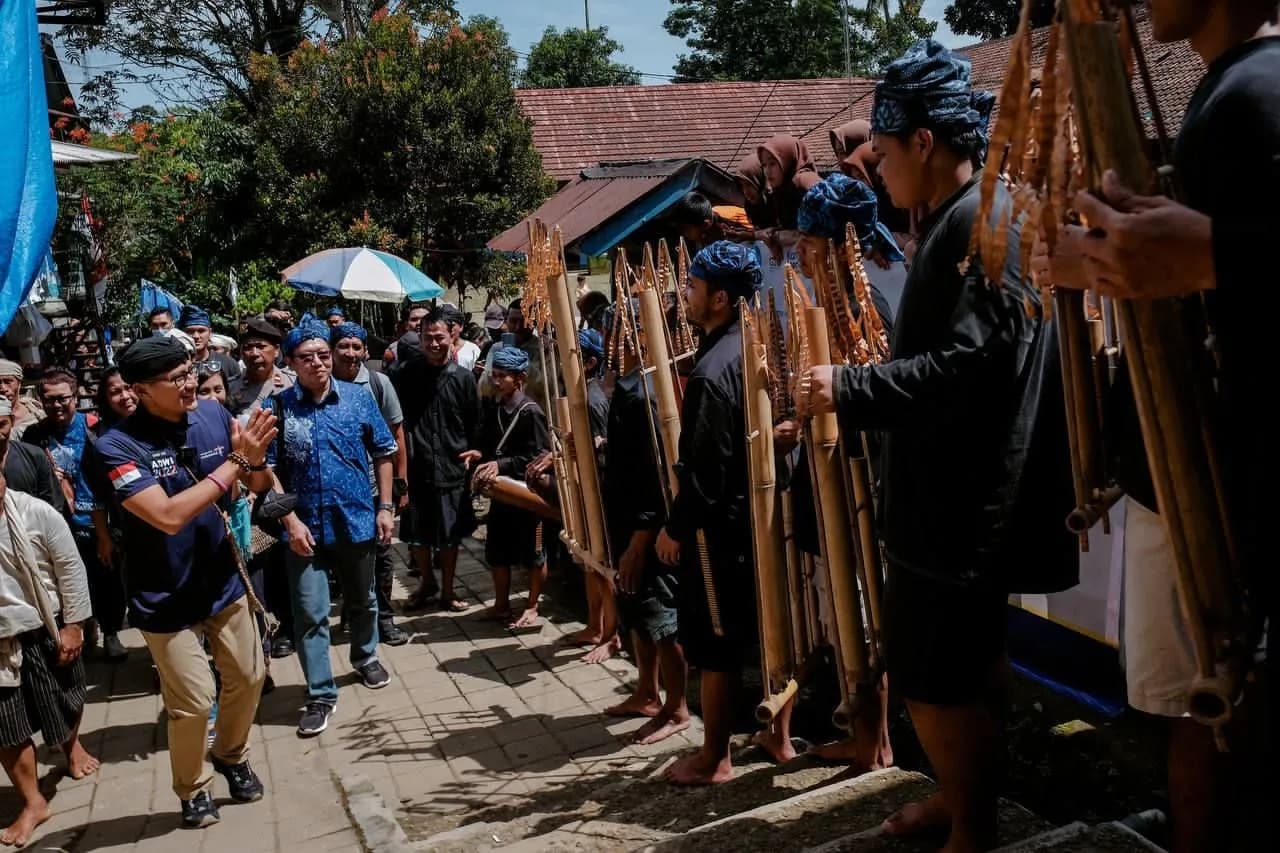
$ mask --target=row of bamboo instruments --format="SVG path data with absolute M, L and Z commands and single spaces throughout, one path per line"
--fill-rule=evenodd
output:
M 795 400 L 808 393 L 807 374 L 812 365 L 876 363 L 888 358 L 888 342 L 871 294 L 858 241 L 851 226 L 842 245 L 830 240 L 815 252 L 809 275 L 813 283 L 813 297 L 798 274 L 789 265 L 784 271 L 784 311 L 780 312 L 775 292 L 741 305 L 744 388 L 752 524 L 765 695 L 755 714 L 761 723 L 771 723 L 828 650 L 834 655 L 840 691 L 832 722 L 850 732 L 859 713 L 873 699 L 882 671 L 881 591 L 884 577 L 881 547 L 875 527 L 875 501 L 866 434 L 841 434 L 834 414 L 820 415 L 800 424 L 801 454 L 775 453 L 773 425 L 795 418 Z M 797 501 L 810 501 L 817 528 L 818 555 L 802 551 L 796 537 Z M 795 464 L 807 464 L 811 492 L 779 489 L 780 478 L 790 480 Z
M 1188 709 L 1193 718 L 1214 728 L 1221 748 L 1226 746 L 1223 730 L 1240 692 L 1257 628 L 1249 618 L 1245 589 L 1236 555 L 1215 441 L 1212 336 L 1199 300 L 1114 300 L 1054 287 L 1043 281 L 1057 319 L 1077 506 L 1067 521 L 1087 549 L 1087 532 L 1121 495 L 1107 472 L 1102 446 L 1106 428 L 1101 401 L 1116 371 L 1118 351 L 1127 363 L 1158 504 L 1174 553 L 1179 601 L 1189 625 L 1197 666 Z M 1026 276 L 1036 240 L 1054 249 L 1060 224 L 1087 225 L 1071 210 L 1071 199 L 1082 189 L 1098 190 L 1108 168 L 1136 192 L 1176 194 L 1171 167 L 1154 165 L 1153 158 L 1167 158 L 1170 146 L 1129 0 L 1058 0 L 1056 18 L 1049 31 L 1037 85 L 1029 17 L 1034 0 L 1024 0 L 982 183 L 982 201 L 970 251 L 997 286 L 1006 258 L 1010 223 L 1021 223 L 1022 276 Z M 1137 101 L 1140 93 L 1150 111 L 1159 145 L 1149 145 Z M 1004 184 L 1012 201 L 997 209 L 997 188 Z

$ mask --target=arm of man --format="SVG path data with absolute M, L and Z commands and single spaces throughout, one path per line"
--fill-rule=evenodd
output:
M 1002 377 L 1013 372 L 1009 357 L 1013 350 L 1012 325 L 1023 308 L 1014 304 L 1022 291 L 1015 287 L 989 288 L 976 276 L 971 276 L 965 283 L 950 322 L 949 339 L 943 346 L 908 358 L 896 359 L 882 364 L 829 368 L 829 386 L 815 373 L 814 396 L 830 396 L 842 430 L 887 429 L 928 419 L 947 419 L 964 410 L 964 402 L 999 383 Z
M 390 541 L 394 520 L 393 511 L 383 508 L 393 503 L 393 469 L 398 451 L 398 445 L 371 394 L 367 392 L 361 397 L 362 415 L 366 448 L 373 461 L 377 492 L 376 533 L 379 541 L 385 543 Z
M 33 527 L 33 543 L 49 565 L 57 586 L 63 621 L 69 625 L 85 621 L 92 616 L 86 568 L 80 556 L 69 526 L 65 519 L 44 502 L 33 502 L 28 515 Z

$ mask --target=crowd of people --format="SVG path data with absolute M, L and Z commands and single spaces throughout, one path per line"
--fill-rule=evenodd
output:
M 198 306 L 150 314 L 151 334 L 124 347 L 98 385 L 96 414 L 78 409 L 76 375 L 48 366 L 24 398 L 21 366 L 0 360 L 0 568 L 0 760 L 26 805 L 0 840 L 21 845 L 50 813 L 35 774 L 34 732 L 63 749 L 73 778 L 98 768 L 78 739 L 86 685 L 80 650 L 97 644 L 109 662 L 129 656 L 118 635 L 126 624 L 141 631 L 158 676 L 166 712 L 173 785 L 186 827 L 204 827 L 220 819 L 210 790 L 216 772 L 239 803 L 262 798 L 265 788 L 249 763 L 249 732 L 274 659 L 297 653 L 307 687 L 297 735 L 324 733 L 341 697 L 329 652 L 334 604 L 349 640 L 349 664 L 365 690 L 390 683 L 378 647 L 409 641 L 395 614 L 435 606 L 448 615 L 470 609 L 455 580 L 460 546 L 479 526 L 475 498 L 510 478 L 554 504 L 556 469 L 546 407 L 559 385 L 556 350 L 527 324 L 519 301 L 487 306 L 480 326 L 450 304 L 410 305 L 385 349 L 336 305 L 319 318 L 278 301 L 225 337 Z M 888 834 L 940 833 L 948 852 L 994 848 L 1006 681 L 1005 602 L 1015 578 L 1074 562 L 1075 552 L 1046 544 L 1030 556 L 1018 528 L 1039 485 L 1029 434 L 1054 397 L 1038 370 L 1054 358 L 1054 333 L 1011 240 L 1003 288 L 988 288 L 979 263 L 963 265 L 976 223 L 992 96 L 971 88 L 968 60 L 926 39 L 891 64 L 876 89 L 872 118 L 832 132 L 840 173 L 822 178 L 802 141 L 782 134 L 763 141 L 737 169 L 744 207 L 718 207 L 694 193 L 677 205 L 670 222 L 695 249 L 683 302 L 698 336 L 696 356 L 685 373 L 674 499 L 664 496 L 653 379 L 632 347 L 618 345 L 620 307 L 579 281 L 576 337 L 588 382 L 591 442 L 599 467 L 614 577 L 587 571 L 588 626 L 570 637 L 595 663 L 618 653 L 625 633 L 640 673 L 633 693 L 607 713 L 648 718 L 630 737 L 651 744 L 689 727 L 688 670 L 700 671 L 704 744 L 665 771 L 675 784 L 716 784 L 731 778 L 730 733 L 757 638 L 739 307 L 762 283 L 759 242 L 775 253 L 794 245 L 806 265 L 852 224 L 872 262 L 910 266 L 898 310 L 872 294 L 893 342 L 887 362 L 810 369 L 793 419 L 774 424 L 778 457 L 798 453 L 801 418 L 834 412 L 843 432 L 879 434 L 879 530 L 886 559 L 885 672 L 845 740 L 818 752 L 864 770 L 893 764 L 887 724 L 890 692 L 902 699 L 940 785 L 938 795 L 895 812 L 883 826 Z M 1032 267 L 1051 283 L 1150 299 L 1208 291 L 1229 344 L 1222 375 L 1235 447 L 1226 474 L 1232 487 L 1267 490 L 1264 429 L 1241 391 L 1265 357 L 1239 289 L 1262 274 L 1240 241 L 1263 233 L 1232 215 L 1263 179 L 1276 183 L 1278 29 L 1275 3 L 1169 2 L 1151 8 L 1158 39 L 1189 38 L 1211 67 L 1180 140 L 1177 163 L 1191 206 L 1135 197 L 1108 177 L 1104 197 L 1075 200 L 1095 229 L 1066 228 L 1053 255 L 1040 250 Z M 1177 851 L 1213 849 L 1224 836 L 1224 786 L 1210 731 L 1185 716 L 1194 667 L 1162 525 L 1131 489 L 1140 535 L 1126 545 L 1124 653 L 1133 707 L 1170 720 L 1169 787 Z M 494 499 L 487 509 L 484 554 L 494 578 L 489 615 L 516 629 L 536 625 L 550 563 L 571 567 L 552 523 L 525 506 Z M 398 608 L 391 597 L 396 520 L 419 586 Z M 787 708 L 756 741 L 781 763 L 794 757 Z M 1260 562 L 1257 505 L 1241 511 L 1239 551 L 1246 570 Z M 1207 156 L 1210 123 L 1224 121 L 1248 144 L 1230 158 Z M 529 578 L 522 604 L 512 604 L 516 569 Z M 1265 717 L 1268 704 L 1248 690 L 1243 707 Z M 1260 581 L 1258 600 L 1269 608 L 1274 583 Z M 1130 467 L 1142 468 L 1146 454 L 1128 447 Z M 811 519 L 804 549 L 819 553 Z

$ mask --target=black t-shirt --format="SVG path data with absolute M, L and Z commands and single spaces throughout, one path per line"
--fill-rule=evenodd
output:
M 1279 283 L 1273 248 L 1280 229 L 1280 36 L 1248 41 L 1224 53 L 1211 64 L 1190 103 L 1178 139 L 1175 165 L 1186 204 L 1212 217 L 1216 289 L 1205 296 L 1220 360 L 1218 392 L 1222 416 L 1219 444 L 1223 451 L 1230 508 L 1236 523 L 1237 548 L 1247 567 L 1260 561 L 1261 528 L 1275 512 L 1276 456 L 1273 425 L 1262 409 L 1272 403 L 1274 345 Z

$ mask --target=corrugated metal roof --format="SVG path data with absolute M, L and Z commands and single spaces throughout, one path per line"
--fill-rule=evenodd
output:
M 870 117 L 875 81 L 866 79 L 824 78 L 804 80 L 678 84 L 571 89 L 517 90 L 517 98 L 525 115 L 532 120 L 535 144 L 542 156 L 544 169 L 559 181 L 574 179 L 584 169 L 605 161 L 701 157 L 731 172 L 743 154 L 774 133 L 788 133 L 804 139 L 820 171 L 834 170 L 835 162 L 827 132 L 850 119 Z M 1203 72 L 1203 65 L 1187 43 L 1155 44 L 1145 11 L 1139 11 L 1138 25 L 1143 49 L 1150 62 L 1158 99 L 1171 135 L 1176 132 L 1189 99 Z M 999 93 L 1007 67 L 1010 39 L 1005 38 L 960 48 L 973 62 L 974 85 Z M 1046 27 L 1033 33 L 1033 66 L 1042 66 L 1048 31 Z M 1135 81 L 1139 108 L 1148 119 L 1148 133 L 1154 135 L 1146 99 Z
M 560 227 L 564 244 L 569 245 L 610 217 L 666 182 L 669 176 L 654 177 L 578 178 L 559 191 L 527 218 L 490 241 L 487 246 L 496 251 L 525 253 L 528 249 L 528 222 L 532 217 Z
M 56 166 L 90 166 L 122 161 L 137 159 L 137 155 L 129 153 L 97 148 L 54 140 L 52 140 L 52 153 L 53 161 Z

